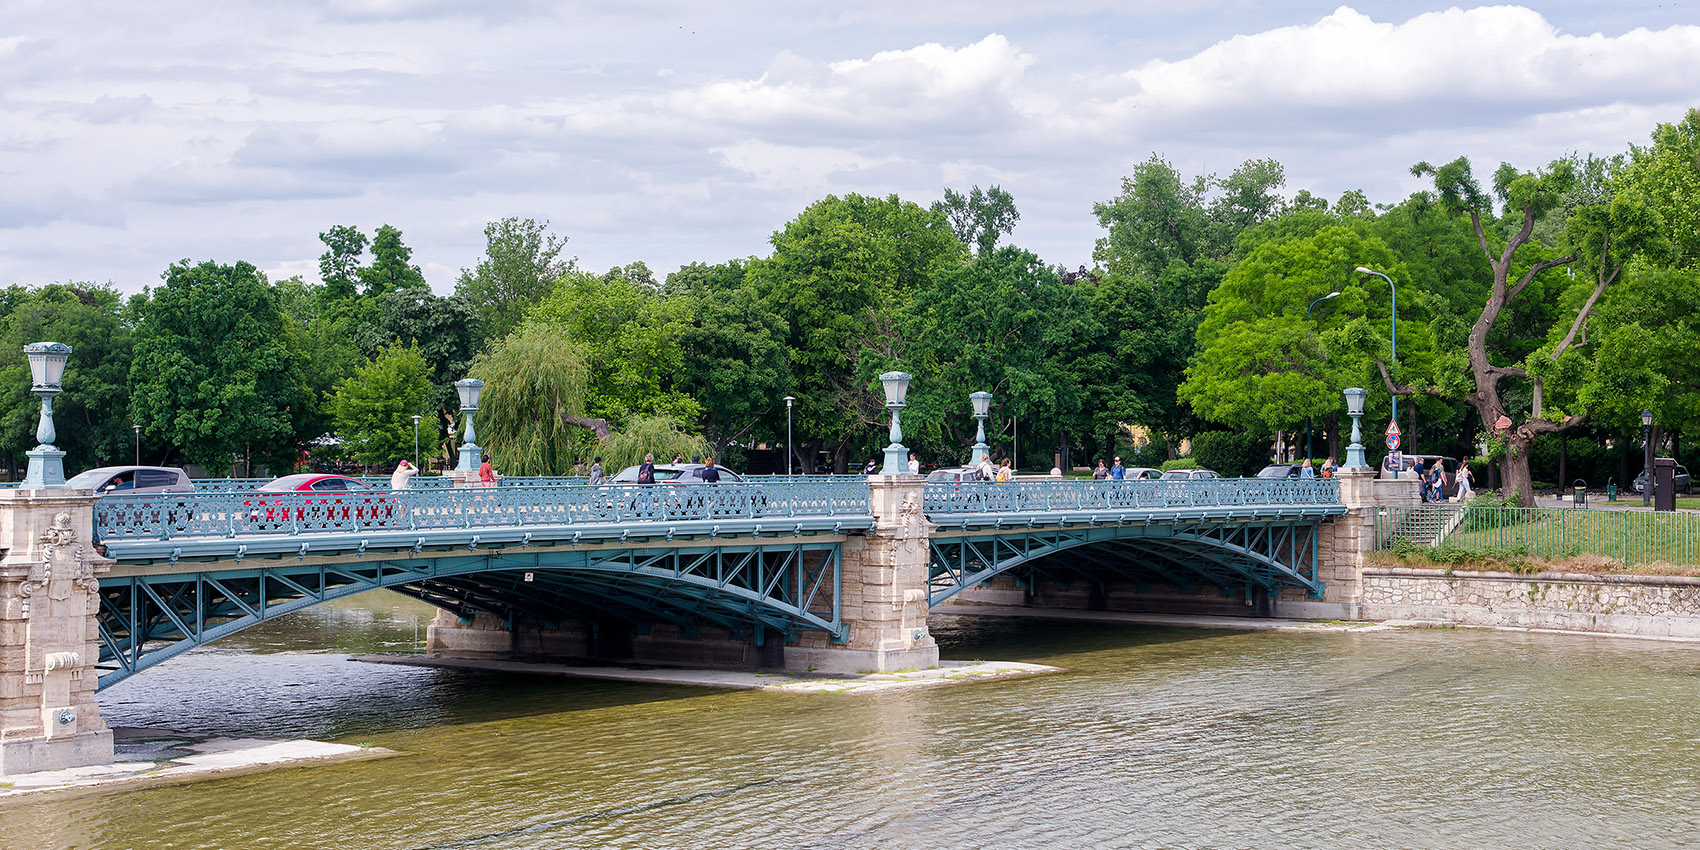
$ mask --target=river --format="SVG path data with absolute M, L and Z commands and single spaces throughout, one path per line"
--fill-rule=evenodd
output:
M 27 797 L 0 808 L 3 848 L 703 848 L 1662 848 L 1700 844 L 1700 786 L 1695 767 L 1700 647 L 1638 640 L 1443 630 L 1352 633 L 1243 632 L 975 618 L 934 618 L 945 658 L 1025 660 L 1068 668 L 1045 677 L 881 695 L 788 695 L 491 674 L 351 663 L 349 653 L 409 650 L 431 611 L 399 596 L 379 592 L 263 625 L 129 679 L 100 697 L 107 722 L 255 736 L 302 737 L 387 747 L 404 755 L 124 791 Z

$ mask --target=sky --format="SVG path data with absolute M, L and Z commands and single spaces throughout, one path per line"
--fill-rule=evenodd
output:
M 1700 103 L 1700 0 L 1537 3 L 1457 8 L 1413 2 L 1305 3 L 1244 0 L 737 2 L 693 3 L 394 0 L 272 2 L 0 2 L 0 285 L 84 281 L 140 292 L 177 260 L 249 261 L 272 277 L 317 279 L 318 235 L 334 224 L 399 227 L 432 288 L 445 295 L 483 253 L 485 223 L 512 215 L 548 221 L 581 267 L 596 271 L 641 260 L 661 277 L 685 264 L 767 255 L 772 234 L 826 194 L 890 195 L 928 205 L 950 188 L 1002 185 L 1022 216 L 1010 240 L 1057 266 L 1089 265 L 1101 230 L 1091 206 L 1114 198 L 1133 166 L 1158 153 L 1186 175 L 1227 174 L 1249 158 L 1275 158 L 1285 166 L 1287 196 L 1303 189 L 1332 200 L 1352 188 L 1390 204 L 1423 187 L 1408 167 L 1468 155 L 1485 175 L 1502 161 L 1533 169 L 1570 152 L 1617 154 Z

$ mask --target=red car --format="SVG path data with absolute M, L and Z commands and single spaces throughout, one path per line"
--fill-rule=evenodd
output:
M 244 502 L 250 522 L 267 523 L 283 523 L 292 522 L 312 528 L 338 528 L 359 523 L 384 524 L 393 519 L 396 512 L 396 500 L 351 477 L 334 474 L 304 473 L 280 477 L 260 487 Z

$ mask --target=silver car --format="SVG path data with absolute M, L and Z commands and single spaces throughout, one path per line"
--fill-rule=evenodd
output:
M 104 466 L 88 470 L 70 478 L 66 484 L 66 488 L 92 490 L 101 495 L 134 495 L 164 493 L 190 493 L 195 491 L 195 485 L 183 469 L 172 467 L 138 466 Z

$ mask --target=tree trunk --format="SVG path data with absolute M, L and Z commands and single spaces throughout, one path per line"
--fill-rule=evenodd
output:
M 1529 460 L 1529 449 L 1533 441 L 1532 437 L 1526 437 L 1515 433 L 1509 438 L 1506 454 L 1501 460 L 1500 469 L 1502 482 L 1501 494 L 1518 493 L 1522 507 L 1535 507 L 1535 502 Z

